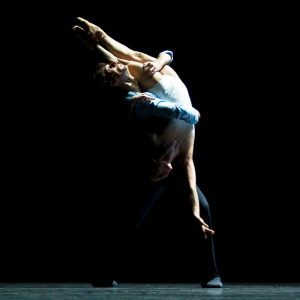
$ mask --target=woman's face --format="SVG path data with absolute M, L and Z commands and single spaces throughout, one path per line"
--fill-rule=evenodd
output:
M 169 175 L 173 168 L 170 162 L 164 161 L 159 161 L 153 160 L 150 172 L 150 180 L 153 182 L 157 182 L 164 179 L 169 176 Z

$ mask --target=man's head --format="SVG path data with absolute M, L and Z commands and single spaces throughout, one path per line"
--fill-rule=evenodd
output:
M 101 83 L 105 85 L 110 85 L 111 83 L 111 79 L 106 72 L 106 66 L 109 64 L 101 62 L 96 65 L 94 72 L 94 78 Z
M 94 74 L 94 78 L 105 84 L 107 84 L 113 86 L 118 86 L 124 88 L 126 88 L 127 83 L 132 83 L 133 79 L 134 79 L 130 74 L 127 65 L 117 62 L 112 62 L 108 63 L 98 63 L 96 66 Z

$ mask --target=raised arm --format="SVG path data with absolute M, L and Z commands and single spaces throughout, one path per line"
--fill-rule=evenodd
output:
M 137 51 L 133 50 L 117 41 L 111 37 L 102 29 L 98 26 L 82 18 L 78 17 L 77 19 L 81 28 L 87 32 L 91 39 L 98 44 L 100 44 L 106 49 L 110 52 L 117 57 L 122 59 L 135 61 L 137 62 L 144 63 L 150 61 L 155 61 L 156 58 L 142 52 Z
M 98 26 L 82 18 L 78 17 L 77 19 L 80 25 L 81 26 L 74 26 L 73 30 L 80 32 L 82 36 L 84 31 L 85 35 L 84 40 L 86 40 L 86 44 L 91 50 L 95 50 L 102 55 L 105 54 L 105 58 L 109 61 L 115 60 L 116 58 L 141 63 L 143 64 L 143 70 L 145 74 L 151 77 L 156 72 L 160 71 L 164 74 L 178 77 L 177 73 L 173 69 L 168 66 L 173 60 L 173 53 L 167 50 L 160 53 L 157 58 L 154 57 L 142 52 L 133 50 L 109 36 L 105 31 Z M 107 52 L 103 51 L 107 49 Z
M 81 27 L 76 25 L 72 29 L 72 30 L 77 37 L 88 49 L 92 51 L 96 51 L 102 58 L 105 62 L 109 63 L 114 62 L 118 63 L 118 58 L 102 46 L 94 41 L 88 33 Z
M 125 60 L 138 62 L 143 64 L 143 70 L 147 75 L 151 77 L 156 72 L 162 71 L 162 73 L 174 76 L 177 76 L 176 72 L 168 66 L 173 60 L 173 52 L 168 50 L 159 53 L 158 57 L 156 58 L 145 53 L 139 51 L 133 50 L 117 41 L 110 36 L 99 27 L 81 18 L 77 19 L 82 22 L 82 25 L 92 37 L 92 39 L 96 40 L 97 44 L 101 45 L 117 57 Z

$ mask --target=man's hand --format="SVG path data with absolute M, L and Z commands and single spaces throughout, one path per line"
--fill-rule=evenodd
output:
M 95 43 L 90 37 L 84 29 L 77 25 L 73 27 L 72 30 L 76 36 L 89 50 L 94 51 L 96 49 L 96 45 Z
M 149 101 L 156 99 L 144 93 L 140 93 L 136 95 L 131 98 L 131 99 L 133 102 L 134 105 L 136 101 L 144 103 L 147 102 L 151 102 Z
M 88 34 L 91 40 L 97 43 L 98 43 L 102 40 L 101 39 L 105 38 L 106 35 L 104 31 L 98 26 L 80 17 L 77 18 L 81 28 Z

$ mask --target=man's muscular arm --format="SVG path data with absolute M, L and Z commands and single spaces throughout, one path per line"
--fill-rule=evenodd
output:
M 81 28 L 87 32 L 91 39 L 96 43 L 101 45 L 114 55 L 119 58 L 127 60 L 131 60 L 142 63 L 149 61 L 155 61 L 155 58 L 142 52 L 133 50 L 121 43 L 117 41 L 110 36 L 102 29 L 98 26 L 82 18 L 78 17 L 77 19 L 79 23 Z
M 163 70 L 164 74 L 177 75 L 174 70 L 167 66 L 167 65 L 171 63 L 173 59 L 173 55 L 172 51 L 167 50 L 160 53 L 157 58 L 154 57 L 142 52 L 134 50 L 117 41 L 110 36 L 102 29 L 98 26 L 82 18 L 78 17 L 77 19 L 80 25 L 73 28 L 78 27 L 86 33 L 90 41 L 89 44 L 93 44 L 94 46 L 88 48 L 94 48 L 94 50 L 99 50 L 95 45 L 99 45 L 102 52 L 104 51 L 101 48 L 105 49 L 117 58 L 132 61 L 138 62 L 143 64 L 143 70 L 150 78 L 156 72 Z

